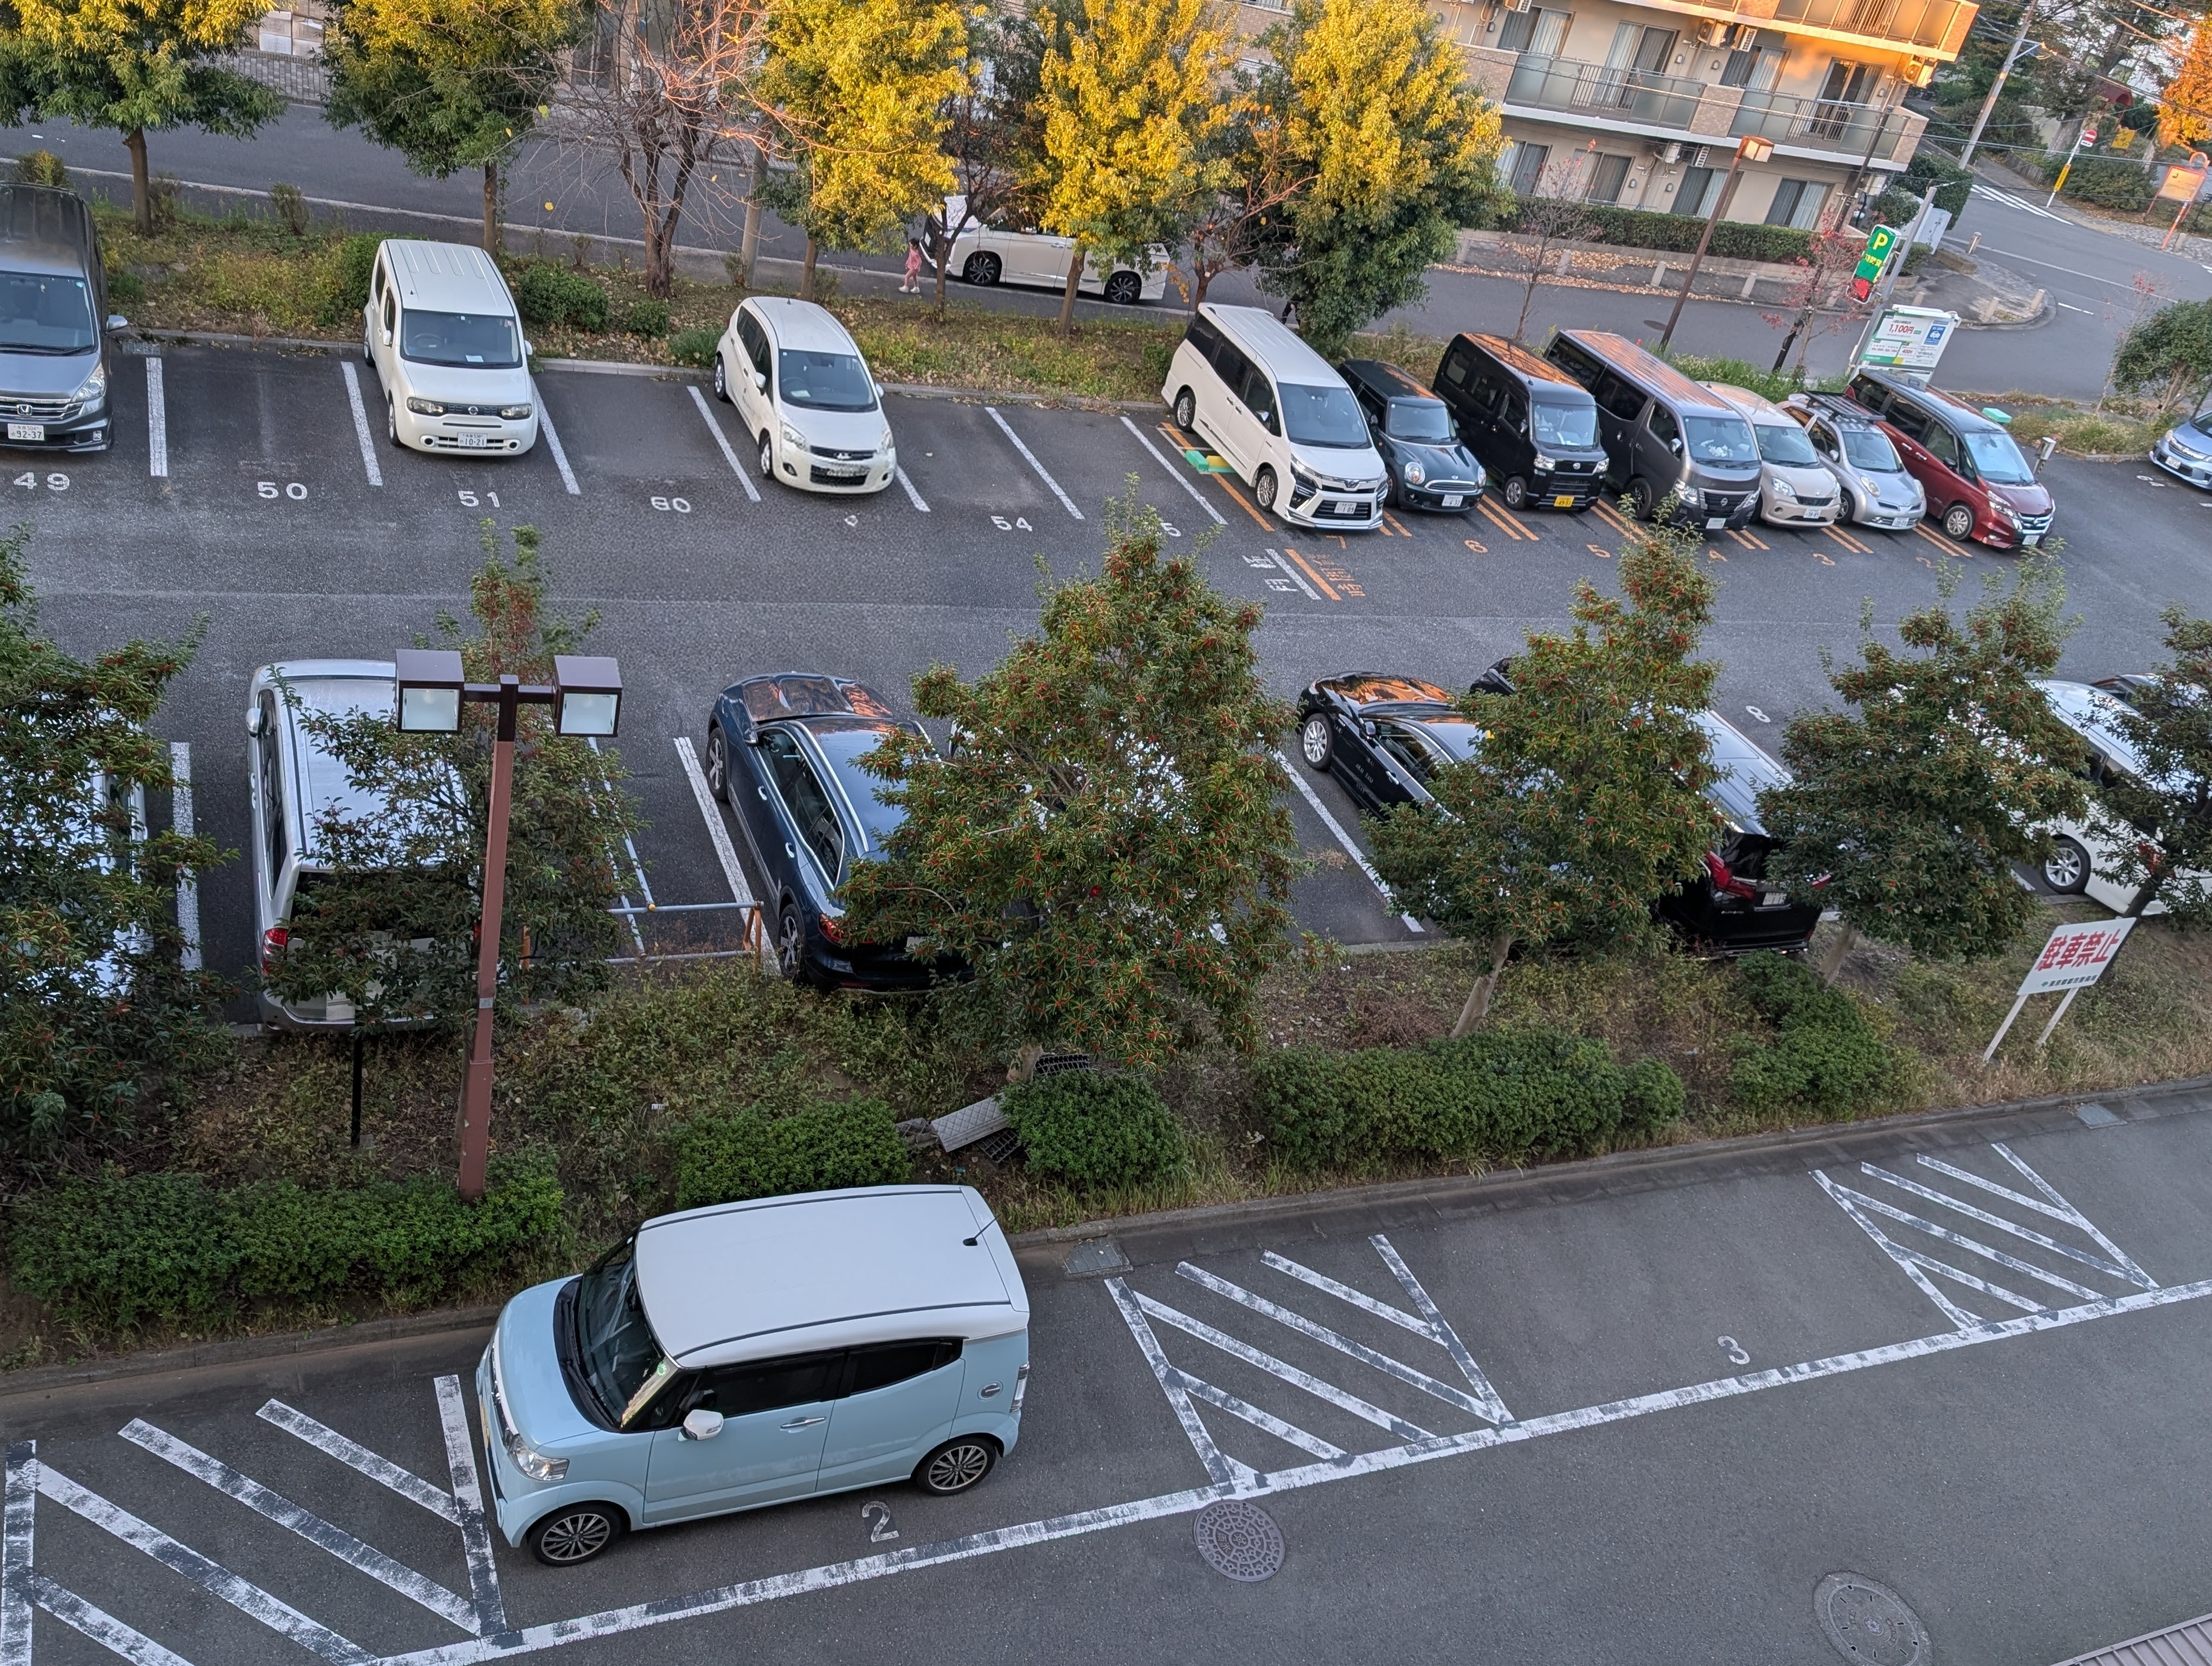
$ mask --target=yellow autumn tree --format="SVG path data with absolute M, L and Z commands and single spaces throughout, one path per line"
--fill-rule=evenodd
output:
M 943 146 L 950 101 L 963 88 L 968 73 L 965 19 L 957 0 L 773 0 L 766 22 L 767 56 L 757 91 L 796 168 L 770 188 L 774 204 L 807 235 L 800 295 L 811 300 L 820 247 L 870 248 L 953 188 L 953 172 Z
M 1230 160 L 1208 142 L 1226 130 L 1232 118 L 1233 91 L 1226 78 L 1237 58 L 1237 40 L 1230 15 L 1211 0 L 1069 0 L 1047 46 L 1040 76 L 1041 157 L 1033 186 L 1043 225 L 1073 241 L 1060 320 L 1060 333 L 1068 333 L 1083 265 L 1090 254 L 1140 264 L 1147 244 L 1177 242 L 1192 209 L 1216 196 L 1225 183 Z
M 2159 137 L 2162 144 L 2200 145 L 2212 137 L 2212 20 L 2200 21 L 2193 31 L 2181 64 L 2173 79 L 2164 87 L 2159 117 Z
M 187 125 L 232 137 L 246 137 L 282 112 L 284 100 L 274 91 L 213 61 L 242 46 L 249 28 L 267 7 L 264 0 L 10 0 L 3 14 L 14 26 L 0 29 L 0 97 L 12 125 L 33 116 L 118 131 L 130 152 L 137 228 L 152 231 L 146 133 Z

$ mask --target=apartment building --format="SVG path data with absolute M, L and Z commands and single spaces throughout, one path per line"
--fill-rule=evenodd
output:
M 1509 147 L 1500 166 L 1515 192 L 1702 216 L 1712 208 L 1739 137 L 1756 134 L 1773 142 L 1771 159 L 1744 168 L 1729 218 L 1814 229 L 1841 214 L 1851 177 L 1863 165 L 1874 178 L 1903 170 L 1917 146 L 1926 119 L 1903 107 L 1903 96 L 1959 53 L 1978 6 L 1968 0 L 1431 0 L 1445 29 L 1468 56 L 1471 79 L 1500 106 Z M 1264 27 L 1280 0 L 1244 0 L 1247 23 Z

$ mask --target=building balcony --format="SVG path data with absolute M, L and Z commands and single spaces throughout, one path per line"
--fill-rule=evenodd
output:
M 1728 131 L 1732 137 L 1755 135 L 1767 138 L 1779 147 L 1884 161 L 1910 156 L 1925 125 L 1925 117 L 1903 109 L 1758 91 L 1745 92 Z
M 1692 79 L 1626 68 L 1614 68 L 1570 59 L 1522 55 L 1515 64 L 1503 95 L 1505 105 L 1534 110 L 1553 111 L 1683 130 L 1692 127 L 1705 85 Z
M 1631 3 L 1688 16 L 1762 26 L 1791 34 L 1814 36 L 1847 46 L 1903 52 L 1931 60 L 1954 59 L 1978 10 L 1978 0 L 1631 0 Z M 1431 0 L 1453 38 L 1472 46 L 1494 38 L 1486 28 L 1495 20 L 1488 7 L 1474 0 Z M 1288 0 L 1245 0 L 1246 4 L 1272 12 L 1285 9 Z

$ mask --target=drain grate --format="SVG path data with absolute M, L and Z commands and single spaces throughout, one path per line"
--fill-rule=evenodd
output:
M 1929 1638 L 1916 1615 L 1897 1594 L 1876 1582 L 1855 1573 L 1838 1572 L 1824 1578 L 1814 1595 L 1814 1613 L 1824 1635 L 1844 1658 L 1864 1666 L 1925 1666 L 1930 1653 Z
M 1273 1577 L 1283 1565 L 1285 1551 L 1285 1541 L 1276 1523 L 1266 1511 L 1249 1502 L 1231 1499 L 1217 1502 L 1200 1512 L 1194 1522 L 1194 1535 L 1200 1555 L 1216 1572 L 1240 1583 L 1257 1583 Z

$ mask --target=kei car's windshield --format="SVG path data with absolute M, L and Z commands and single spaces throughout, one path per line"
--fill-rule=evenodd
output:
M 1741 418 L 1691 416 L 1683 418 L 1690 456 L 1699 462 L 1745 464 L 1759 460 L 1759 452 L 1749 424 Z
M 1996 483 L 2024 484 L 2033 482 L 2034 474 L 2021 451 L 2008 434 L 1984 430 L 1966 432 L 1962 437 L 1978 472 L 1984 480 Z
M 1902 467 L 1894 449 L 1885 435 L 1869 429 L 1844 429 L 1840 432 L 1846 458 L 1851 466 L 1876 472 L 1899 472 Z
M 1281 412 L 1285 435 L 1293 443 L 1344 449 L 1366 448 L 1371 442 L 1358 403 L 1348 389 L 1284 383 L 1280 387 Z
M 836 411 L 866 411 L 876 408 L 874 385 L 862 361 L 857 355 L 789 349 L 784 349 L 777 355 L 781 395 L 785 403 L 804 408 Z
M 1596 445 L 1596 416 L 1595 405 L 1575 404 L 1538 399 L 1531 406 L 1534 438 L 1538 446 L 1570 449 L 1589 449 Z
M 1454 435 L 1449 409 L 1439 400 L 1407 398 L 1389 401 L 1386 433 L 1394 438 L 1416 442 L 1451 444 Z
M 408 307 L 403 313 L 401 353 L 408 360 L 432 364 L 484 368 L 513 368 L 521 364 L 519 337 L 514 319 L 503 316 L 433 312 Z
M 0 350 L 59 356 L 90 351 L 98 345 L 99 337 L 92 314 L 88 288 L 83 277 L 0 271 Z
M 617 1247 L 580 1277 L 576 1307 L 579 1352 L 583 1374 L 606 1414 L 619 1424 L 629 1424 L 674 1373 L 647 1319 L 636 1284 L 634 1239 Z
M 1818 460 L 1805 430 L 1795 424 L 1764 423 L 1754 426 L 1760 454 L 1765 462 L 1788 466 L 1817 467 Z

